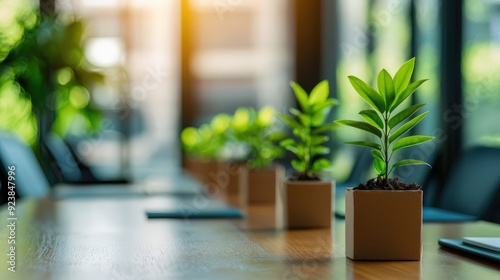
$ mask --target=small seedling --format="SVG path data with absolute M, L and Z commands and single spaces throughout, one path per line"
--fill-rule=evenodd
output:
M 295 180 L 319 180 L 318 173 L 332 166 L 327 158 L 315 158 L 319 155 L 330 155 L 330 149 L 324 145 L 330 138 L 323 134 L 332 130 L 336 127 L 333 123 L 326 124 L 327 118 L 333 106 L 337 104 L 336 100 L 329 97 L 329 86 L 328 81 L 324 80 L 315 86 L 309 95 L 305 91 L 299 84 L 292 82 L 290 83 L 301 110 L 291 107 L 290 112 L 293 116 L 280 115 L 281 118 L 292 131 L 296 139 L 290 138 L 283 140 L 280 144 L 286 149 L 292 152 L 297 158 L 291 161 L 292 166 L 297 172 Z
M 391 162 L 394 152 L 433 140 L 433 136 L 418 135 L 404 136 L 427 115 L 428 111 L 422 113 L 413 118 L 409 118 L 426 104 L 417 104 L 400 109 L 401 104 L 417 90 L 427 79 L 420 80 L 410 83 L 414 68 L 415 58 L 412 58 L 401 66 L 393 78 L 384 68 L 380 71 L 377 81 L 378 91 L 373 88 L 355 76 L 348 77 L 352 86 L 361 97 L 373 109 L 363 110 L 358 113 L 365 121 L 345 120 L 337 120 L 336 123 L 359 129 L 377 137 L 378 142 L 364 141 L 357 141 L 345 142 L 348 144 L 370 148 L 374 159 L 373 166 L 378 177 L 379 184 L 389 184 L 389 177 L 394 168 L 409 165 L 430 165 L 424 161 L 413 159 L 405 159 L 395 162 Z

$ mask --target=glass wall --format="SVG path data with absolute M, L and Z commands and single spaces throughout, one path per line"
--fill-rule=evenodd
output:
M 58 8 L 66 12 L 74 11 L 76 17 L 81 18 L 87 23 L 85 53 L 89 62 L 106 74 L 105 83 L 92 91 L 92 99 L 104 113 L 101 126 L 92 138 L 80 142 L 77 149 L 89 164 L 97 165 L 120 166 L 132 172 L 135 178 L 146 176 L 151 173 L 179 168 L 180 156 L 178 140 L 180 105 L 179 41 L 180 35 L 179 1 L 102 1 L 76 0 L 71 3 L 60 1 Z
M 185 2 L 187 15 L 186 20 L 188 28 L 183 36 L 188 36 L 189 46 L 183 46 L 183 51 L 188 52 L 187 57 L 188 62 L 186 75 L 189 75 L 191 91 L 182 93 L 189 95 L 190 105 L 184 107 L 186 110 L 183 122 L 187 125 L 199 125 L 218 113 L 233 113 L 237 107 L 248 106 L 259 108 L 266 106 L 272 106 L 279 110 L 289 107 L 292 101 L 288 84 L 291 78 L 291 53 L 289 33 L 288 1 L 281 0 L 277 1 L 215 1 L 191 0 Z
M 336 118 L 343 119 L 361 119 L 356 113 L 368 107 L 354 90 L 348 80 L 347 76 L 354 75 L 367 82 L 376 88 L 376 79 L 379 70 L 385 67 L 393 76 L 400 65 L 410 58 L 410 40 L 409 1 L 371 0 L 357 0 L 353 1 L 339 1 L 339 61 L 337 68 L 338 98 L 341 106 L 337 107 Z M 335 154 L 334 163 L 334 175 L 336 179 L 341 181 L 347 178 L 356 159 L 358 150 L 342 145 L 339 152 Z M 346 141 L 366 137 L 366 134 L 354 129 L 341 128 L 336 131 L 337 141 L 340 144 Z
M 441 120 L 440 105 L 440 93 L 439 62 L 440 41 L 439 18 L 440 5 L 438 1 L 428 0 L 416 0 L 415 3 L 415 29 L 416 33 L 415 40 L 416 52 L 417 62 L 416 60 L 415 80 L 424 79 L 430 79 L 419 90 L 415 97 L 416 103 L 426 103 L 425 110 L 430 112 L 425 119 L 415 129 L 421 134 L 429 134 L 440 138 L 439 129 L 439 124 Z
M 455 122 L 451 125 L 461 125 L 459 119 L 455 116 L 462 116 L 464 125 L 464 146 L 471 146 L 481 144 L 500 146 L 500 126 L 498 122 L 500 115 L 500 17 L 500 1 L 484 1 L 464 0 L 463 17 L 464 15 L 463 69 L 464 89 L 463 104 L 454 106 L 449 114 Z

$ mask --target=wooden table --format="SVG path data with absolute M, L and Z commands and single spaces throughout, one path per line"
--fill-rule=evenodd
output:
M 182 198 L 164 196 L 112 199 L 45 199 L 18 201 L 16 212 L 18 218 L 16 226 L 16 273 L 7 271 L 8 234 L 6 205 L 0 208 L 0 217 L 3 223 L 0 227 L 0 279 L 112 279 L 323 279 L 500 279 L 500 266 L 439 248 L 437 241 L 439 237 L 458 238 L 464 236 L 500 236 L 500 225 L 483 222 L 456 224 L 425 224 L 423 230 L 423 260 L 419 262 L 354 262 L 346 258 L 344 252 L 344 220 L 335 219 L 331 229 L 282 231 L 274 228 L 274 206 L 257 206 L 246 209 L 247 218 L 242 220 L 171 220 L 161 219 L 147 220 L 144 209 L 180 206 L 204 207 L 196 197 L 186 196 Z

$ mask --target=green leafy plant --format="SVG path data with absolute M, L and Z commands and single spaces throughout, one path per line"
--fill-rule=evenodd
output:
M 391 162 L 394 152 L 402 149 L 421 144 L 435 138 L 431 136 L 420 135 L 404 136 L 427 115 L 428 111 L 422 113 L 412 118 L 411 117 L 426 104 L 417 104 L 404 108 L 400 108 L 402 103 L 416 91 L 427 79 L 420 80 L 410 83 L 414 68 L 415 58 L 412 58 L 401 66 L 393 78 L 384 68 L 380 72 L 377 79 L 378 92 L 373 88 L 355 76 L 348 76 L 349 80 L 355 90 L 361 97 L 373 109 L 363 110 L 358 113 L 365 121 L 345 120 L 337 120 L 336 123 L 356 128 L 364 131 L 377 137 L 380 143 L 368 141 L 357 141 L 345 142 L 348 144 L 370 148 L 374 159 L 373 165 L 376 173 L 381 183 L 388 183 L 390 174 L 394 168 L 407 165 L 430 165 L 423 161 L 412 159 L 404 159 L 393 163 Z
M 283 156 L 283 149 L 277 143 L 285 137 L 284 133 L 276 129 L 275 112 L 272 107 L 264 107 L 258 112 L 252 108 L 239 108 L 236 110 L 231 123 L 232 133 L 236 141 L 243 143 L 249 147 L 248 164 L 251 168 L 259 169 L 268 166 L 277 158 Z
M 217 159 L 221 156 L 221 151 L 228 139 L 228 135 L 227 132 L 232 118 L 226 114 L 218 114 L 213 118 L 209 124 L 202 124 L 199 128 L 191 127 L 186 127 L 181 133 L 181 140 L 182 146 L 186 154 L 189 156 L 206 160 L 212 160 Z
M 287 126 L 291 128 L 296 139 L 289 138 L 281 141 L 280 145 L 294 154 L 297 158 L 291 161 L 292 167 L 297 171 L 296 178 L 291 178 L 298 180 L 319 180 L 318 173 L 330 167 L 330 161 L 325 158 L 315 158 L 319 155 L 329 155 L 330 149 L 324 145 L 330 138 L 323 134 L 332 130 L 336 127 L 333 123 L 325 124 L 328 116 L 333 106 L 337 104 L 336 100 L 329 97 L 329 86 L 328 81 L 324 80 L 316 85 L 308 95 L 300 85 L 294 82 L 290 83 L 301 110 L 292 107 L 289 112 L 294 116 L 279 115 Z
M 4 129 L 9 130 L 23 137 L 28 143 L 35 144 L 37 134 L 43 134 L 53 131 L 64 137 L 75 123 L 79 124 L 78 131 L 84 131 L 89 132 L 98 128 L 101 118 L 100 111 L 91 103 L 89 90 L 92 86 L 103 81 L 105 77 L 98 72 L 93 71 L 84 56 L 83 43 L 85 28 L 83 22 L 76 20 L 69 20 L 63 21 L 55 15 L 51 16 L 40 13 L 30 2 L 22 0 L 8 21 L 8 26 L 0 26 L 0 85 L 1 89 L 0 98 L 11 103 L 17 102 L 24 105 L 26 99 L 30 104 L 22 113 L 15 111 L 10 112 L 13 116 L 19 115 L 18 119 L 7 117 L 14 120 L 0 125 Z M 21 122 L 27 117 L 34 120 L 28 124 Z M 8 98 L 14 94 L 18 96 L 16 100 Z

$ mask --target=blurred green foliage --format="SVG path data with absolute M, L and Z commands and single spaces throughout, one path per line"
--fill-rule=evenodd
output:
M 73 123 L 78 120 L 84 125 L 78 129 L 91 130 L 98 126 L 100 119 L 99 111 L 91 107 L 89 89 L 94 84 L 102 81 L 103 77 L 100 73 L 88 70 L 89 66 L 84 57 L 83 50 L 83 40 L 84 26 L 81 21 L 73 20 L 62 21 L 56 16 L 41 15 L 31 1 L 10 1 L 0 0 L 2 7 L 0 22 L 0 100 L 1 104 L 0 119 L 0 128 L 15 133 L 31 144 L 35 143 L 37 134 L 41 128 L 46 132 L 51 130 L 62 136 L 66 134 Z
M 257 112 L 256 110 L 250 107 L 237 108 L 233 116 L 221 113 L 214 116 L 210 123 L 201 125 L 199 128 L 191 127 L 185 128 L 181 133 L 181 142 L 186 155 L 204 160 L 215 160 L 246 161 L 251 168 L 263 168 L 271 164 L 273 160 L 283 155 L 283 149 L 276 143 L 285 137 L 284 132 L 277 129 L 276 115 L 273 108 L 266 107 Z
M 297 157 L 290 163 L 299 174 L 300 180 L 319 180 L 318 173 L 331 167 L 331 162 L 325 158 L 317 158 L 318 155 L 330 155 L 330 148 L 324 145 L 330 138 L 323 133 L 329 132 L 336 128 L 336 124 L 326 123 L 328 115 L 330 114 L 332 108 L 338 103 L 337 100 L 329 97 L 330 90 L 328 81 L 324 80 L 317 84 L 309 94 L 296 82 L 290 83 L 301 110 L 291 107 L 290 112 L 293 117 L 285 115 L 280 115 L 281 118 L 292 131 L 295 138 L 288 138 L 280 142 L 280 145 L 294 154 Z
M 245 144 L 249 147 L 248 164 L 251 168 L 263 168 L 269 166 L 275 159 L 283 156 L 284 152 L 282 148 L 277 143 L 285 137 L 284 132 L 277 129 L 276 124 L 276 113 L 272 107 L 264 107 L 258 112 L 252 108 L 240 108 L 235 111 L 231 124 L 231 133 L 235 140 Z
M 204 124 L 198 128 L 190 127 L 185 128 L 181 133 L 181 141 L 183 148 L 187 155 L 204 160 L 212 160 L 219 159 L 223 148 L 227 142 L 229 136 L 227 132 L 232 118 L 226 114 L 218 114 L 213 118 L 209 124 Z

